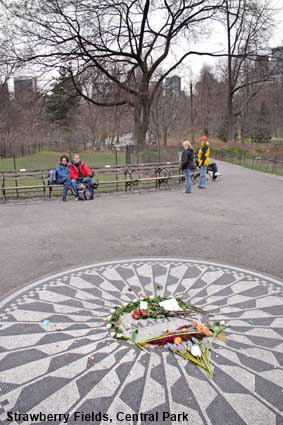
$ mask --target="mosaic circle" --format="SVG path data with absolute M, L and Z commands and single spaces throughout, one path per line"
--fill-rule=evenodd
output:
M 67 424 L 106 423 L 139 424 L 168 424 L 187 423 L 191 425 L 282 425 L 283 389 L 283 283 L 262 275 L 231 267 L 200 261 L 177 259 L 138 259 L 97 264 L 59 274 L 35 283 L 4 300 L 0 306 L 0 418 L 3 424 L 9 423 L 8 412 L 23 414 L 54 414 L 48 424 L 66 424 L 63 414 L 67 415 Z M 113 307 L 137 299 L 141 290 L 152 296 L 181 296 L 183 300 L 209 311 L 215 320 L 224 320 L 232 326 L 227 332 L 227 340 L 214 342 L 211 358 L 215 371 L 214 379 L 208 379 L 203 370 L 166 350 L 154 351 L 149 354 L 124 341 L 113 339 L 105 325 Z M 79 416 L 75 411 L 85 415 L 92 413 L 90 422 Z M 27 423 L 21 417 L 12 423 Z M 35 423 L 46 423 L 41 416 Z M 150 415 L 155 415 L 155 422 L 149 421 Z M 108 421 L 97 415 L 101 412 Z

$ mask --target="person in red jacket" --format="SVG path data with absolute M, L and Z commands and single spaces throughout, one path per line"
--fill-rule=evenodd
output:
M 82 163 L 79 155 L 75 155 L 72 162 L 69 166 L 70 177 L 73 189 L 76 195 L 77 195 L 78 191 L 77 190 L 77 183 L 83 183 L 87 184 L 90 188 L 92 193 L 92 199 L 93 197 L 94 188 L 93 183 L 93 173 L 92 171 L 86 164 Z

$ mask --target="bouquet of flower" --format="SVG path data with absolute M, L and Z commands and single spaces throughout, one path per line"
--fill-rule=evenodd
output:
M 166 330 L 160 335 L 143 340 L 138 340 L 138 329 L 134 331 L 131 337 L 124 335 L 123 330 L 120 326 L 122 322 L 122 317 L 124 313 L 131 313 L 132 317 L 137 320 L 142 319 L 156 319 L 168 317 L 174 317 L 190 315 L 194 312 L 204 313 L 208 313 L 200 308 L 186 303 L 180 298 L 173 298 L 157 296 L 146 297 L 143 293 L 141 298 L 124 305 L 117 306 L 111 310 L 111 314 L 108 318 L 106 327 L 110 330 L 112 338 L 128 341 L 134 344 L 143 351 L 147 351 L 146 348 L 150 346 L 162 346 L 168 348 L 175 354 L 180 356 L 204 369 L 209 377 L 214 376 L 214 369 L 210 362 L 211 341 L 216 338 L 224 340 L 226 337 L 223 331 L 230 326 L 223 321 L 209 322 L 205 325 L 197 321 L 180 326 L 173 330 Z M 175 303 L 175 310 L 173 303 Z
M 174 344 L 168 343 L 166 346 L 175 354 L 179 355 L 185 359 L 190 361 L 202 368 L 206 371 L 208 377 L 213 377 L 214 373 L 214 369 L 210 362 L 210 356 L 211 344 L 206 337 L 200 341 L 192 336 L 191 340 L 184 341 L 180 344 Z

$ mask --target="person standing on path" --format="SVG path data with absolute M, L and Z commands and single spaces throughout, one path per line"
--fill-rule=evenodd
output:
M 201 144 L 200 148 L 198 152 L 198 162 L 200 169 L 200 171 L 199 188 L 204 189 L 207 187 L 207 175 L 206 177 L 207 171 L 207 166 L 209 165 L 210 159 L 210 144 L 209 144 L 207 136 L 202 136 L 200 139 L 200 144 Z
M 183 143 L 184 151 L 182 152 L 181 163 L 181 168 L 184 173 L 185 177 L 185 193 L 191 193 L 192 190 L 191 173 L 194 167 L 194 152 L 191 144 L 190 141 L 184 141 Z

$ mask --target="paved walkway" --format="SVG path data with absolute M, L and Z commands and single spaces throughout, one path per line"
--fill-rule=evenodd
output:
M 0 245 L 1 249 L 0 264 L 0 296 L 46 275 L 99 261 L 145 256 L 158 256 L 203 259 L 237 266 L 283 278 L 283 179 L 232 165 L 219 163 L 223 176 L 222 180 L 216 183 L 210 182 L 208 189 L 202 191 L 196 188 L 190 196 L 177 189 L 127 194 L 100 195 L 94 202 L 71 202 L 52 201 L 0 205 Z

